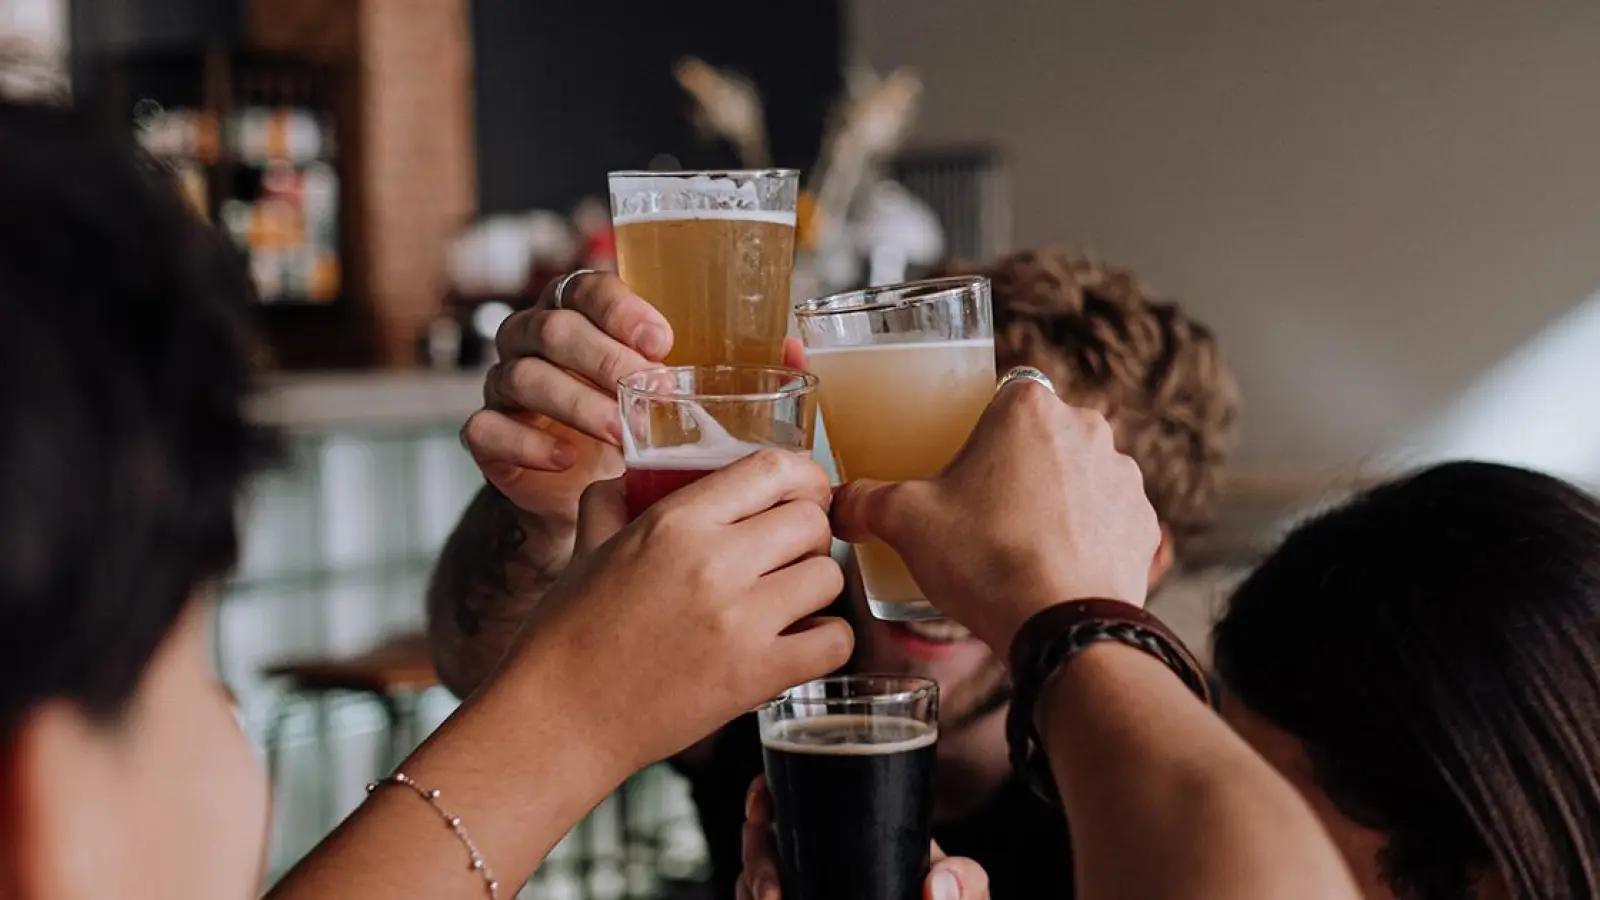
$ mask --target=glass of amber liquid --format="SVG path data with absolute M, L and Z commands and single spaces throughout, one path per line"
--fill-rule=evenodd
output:
M 757 170 L 658 172 L 622 171 L 609 173 L 609 184 L 619 275 L 632 291 L 655 306 L 672 325 L 675 341 L 665 361 L 668 365 L 780 364 L 790 315 L 799 177 L 796 169 Z
M 816 391 L 820 379 L 806 372 L 778 366 L 738 365 L 660 366 L 638 372 L 618 382 L 625 467 L 625 486 L 630 516 L 636 517 L 660 499 L 745 456 L 764 449 L 773 448 L 811 454 L 817 418 Z
M 996 379 L 990 285 L 986 278 L 976 276 L 933 279 L 843 293 L 799 304 L 794 308 L 810 369 L 822 378 L 821 403 L 828 437 L 841 477 L 897 481 L 935 476 L 961 448 L 993 395 Z M 925 598 L 899 557 L 880 541 L 856 546 L 870 612 L 881 620 L 902 621 L 941 617 Z

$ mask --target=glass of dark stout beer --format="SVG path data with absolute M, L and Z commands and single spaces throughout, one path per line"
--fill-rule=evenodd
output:
M 768 785 L 773 801 L 784 900 L 920 900 L 930 861 L 932 782 L 938 726 L 938 683 L 910 676 L 853 675 L 825 678 L 798 686 L 761 708 L 758 715 Z
M 635 517 L 665 496 L 741 458 L 762 449 L 776 448 L 809 454 L 813 447 L 817 416 L 816 396 L 817 376 L 791 368 L 755 365 L 662 366 L 638 372 L 618 382 L 625 470 L 624 480 L 630 516 Z

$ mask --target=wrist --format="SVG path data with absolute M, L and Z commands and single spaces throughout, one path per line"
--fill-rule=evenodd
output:
M 610 675 L 628 670 L 607 662 L 581 630 L 585 623 L 562 613 L 574 611 L 555 596 L 549 598 L 553 606 L 567 606 L 525 633 L 524 639 L 517 642 L 493 682 L 503 685 L 509 698 L 508 705 L 518 717 L 535 716 L 545 725 L 560 734 L 552 738 L 578 750 L 570 771 L 615 786 L 641 768 L 634 760 L 635 745 L 627 727 L 633 712 L 626 708 L 627 687 Z
M 1096 577 L 1083 566 L 1073 565 L 1059 557 L 1039 557 L 1029 553 L 1030 558 L 1013 560 L 1002 569 L 1012 576 L 992 595 L 1004 598 L 1006 602 L 990 605 L 1000 611 L 991 630 L 992 650 L 1003 659 L 1009 660 L 1016 635 L 1030 619 L 1044 610 L 1066 602 L 1089 599 L 1111 600 L 1142 610 L 1146 598 L 1142 590 L 1136 594 L 1113 583 L 1114 579 Z
M 1039 735 L 1046 740 L 1059 719 L 1072 717 L 1072 711 L 1085 695 L 1090 694 L 1108 681 L 1133 677 L 1156 677 L 1166 681 L 1174 677 L 1167 665 L 1144 651 L 1119 642 L 1105 641 L 1088 646 L 1055 670 L 1042 682 L 1033 717 L 1033 723 Z
M 1033 615 L 1015 635 L 1008 657 L 1014 691 L 1007 717 L 1007 738 L 1014 770 L 1047 800 L 1059 802 L 1040 745 L 1041 725 L 1040 706 L 1047 694 L 1053 701 L 1075 678 L 1064 671 L 1079 664 L 1081 657 L 1111 645 L 1148 657 L 1148 664 L 1137 663 L 1166 679 L 1177 679 L 1205 703 L 1210 701 L 1204 671 L 1178 638 L 1154 616 L 1127 602 L 1100 598 L 1088 598 L 1055 604 Z M 1122 654 L 1100 655 L 1076 673 L 1100 671 L 1109 660 L 1113 665 L 1129 666 Z

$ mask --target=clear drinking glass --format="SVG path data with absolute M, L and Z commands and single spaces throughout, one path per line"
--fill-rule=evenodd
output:
M 996 380 L 990 286 L 986 278 L 976 276 L 925 280 L 838 294 L 799 304 L 795 310 L 810 369 L 822 379 L 821 402 L 828 437 L 841 477 L 898 481 L 935 475 L 965 442 L 993 394 Z M 879 541 L 856 546 L 870 611 L 879 619 L 894 621 L 939 618 L 897 555 Z
M 813 446 L 817 418 L 816 397 L 818 377 L 798 370 L 775 366 L 720 365 L 660 367 L 638 372 L 618 382 L 625 466 L 625 484 L 630 515 L 636 516 L 665 496 L 753 452 L 773 447 L 809 454 Z
M 757 711 L 767 782 L 773 800 L 783 895 L 787 900 L 920 900 L 929 865 L 932 807 L 931 787 L 938 730 L 938 684 L 926 678 L 877 675 L 855 675 L 820 679 L 793 688 Z
M 661 311 L 674 329 L 675 342 L 666 362 L 673 365 L 780 364 L 790 313 L 799 174 L 795 169 L 737 171 L 643 172 L 610 172 L 609 183 L 619 274 L 626 285 Z

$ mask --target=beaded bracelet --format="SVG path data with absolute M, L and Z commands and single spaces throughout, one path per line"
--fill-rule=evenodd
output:
M 499 885 L 475 844 L 462 825 L 460 817 L 448 813 L 439 802 L 441 791 L 437 789 L 424 789 L 403 772 L 396 771 L 393 775 L 367 785 L 367 790 L 369 794 L 386 785 L 399 785 L 410 789 L 434 808 L 468 851 L 471 870 L 478 872 L 484 881 L 490 900 L 499 900 Z

